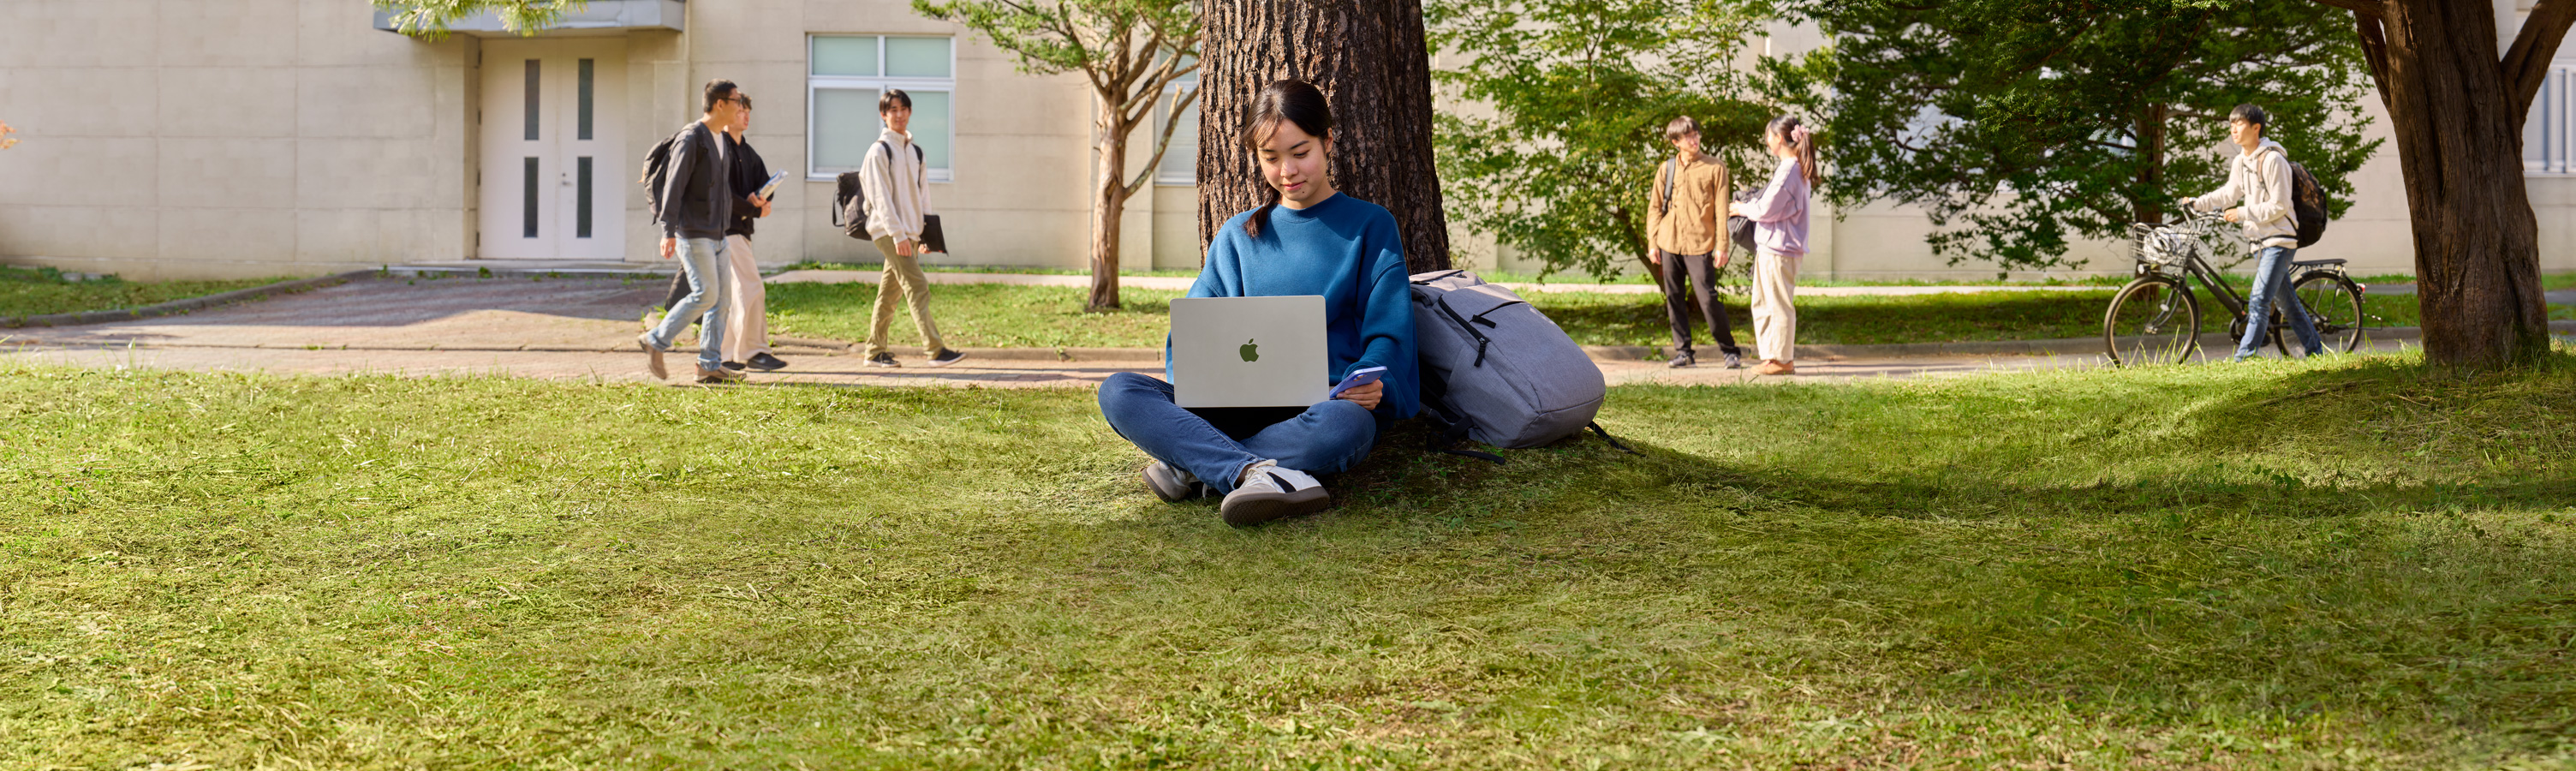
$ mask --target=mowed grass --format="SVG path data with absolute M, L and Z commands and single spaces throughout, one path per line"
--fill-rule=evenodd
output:
M 129 308 L 262 286 L 287 279 L 279 278 L 228 280 L 130 281 L 111 276 L 85 280 L 68 280 L 56 269 L 0 266 L 0 318 Z
M 1169 300 L 1184 292 L 1121 287 L 1122 311 L 1088 314 L 1081 308 L 1088 291 L 1082 288 L 977 284 L 933 285 L 930 290 L 932 314 L 946 345 L 963 348 L 1160 347 L 1169 327 Z M 766 300 L 772 334 L 864 342 L 869 334 L 877 288 L 874 284 L 773 283 L 766 286 Z M 890 345 L 918 345 L 923 342 L 907 307 L 900 304 L 888 330 Z
M 2097 291 L 2012 291 L 1901 296 L 1803 297 L 1798 299 L 1798 341 L 1810 344 L 1863 344 L 1984 341 L 2097 337 L 2113 290 Z M 1122 287 L 1122 310 L 1102 315 L 1082 312 L 1086 289 L 978 284 L 933 286 L 931 293 L 934 320 L 948 345 L 960 347 L 1107 347 L 1160 348 L 1168 328 L 1169 301 L 1183 292 Z M 1668 346 L 1670 334 L 1662 300 L 1656 295 L 1550 291 L 1525 295 L 1581 345 Z M 876 295 L 874 284 L 770 284 L 767 299 L 774 334 L 854 341 L 866 338 Z M 2364 295 L 2372 326 L 2414 326 L 2418 319 L 2414 296 Z M 1751 313 L 1742 296 L 1725 298 L 1737 342 L 1751 345 Z M 900 311 L 890 327 L 889 342 L 906 346 L 921 343 L 907 311 Z M 2229 320 L 2224 308 L 2203 294 L 2204 331 L 2224 332 Z M 1700 322 L 1694 339 L 1707 343 L 1708 328 Z M 2553 311 L 2565 317 L 2576 309 L 2553 305 Z
M 498 379 L 301 378 L 42 368 L 0 375 L 0 767 L 673 768 L 2567 768 L 2576 755 L 2576 367 L 2564 355 L 2543 371 L 2460 378 L 2381 358 L 1832 385 L 1614 389 L 1601 421 L 1645 454 L 1629 457 L 1590 437 L 1511 455 L 1508 467 L 1420 451 L 1417 433 L 1388 437 L 1365 466 L 1333 482 L 1341 506 L 1314 518 L 1234 531 L 1205 503 L 1159 503 L 1135 478 L 1143 458 L 1100 422 L 1086 390 L 675 388 Z

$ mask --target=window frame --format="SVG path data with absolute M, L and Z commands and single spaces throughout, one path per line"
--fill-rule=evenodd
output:
M 1184 89 L 1196 89 L 1198 80 L 1197 73 L 1192 73 L 1182 80 L 1177 80 L 1167 85 L 1154 110 L 1155 119 L 1148 127 L 1149 143 L 1145 151 L 1151 152 L 1150 141 L 1159 141 L 1162 130 L 1173 117 L 1171 107 Z M 1193 152 L 1190 171 L 1186 176 L 1166 174 L 1162 166 L 1157 164 L 1152 182 L 1155 186 L 1195 186 L 1198 182 L 1195 173 L 1195 152 Z M 1194 151 L 1197 143 L 1205 141 L 1205 137 L 1194 132 Z M 1191 108 L 1195 110 L 1200 106 L 1195 102 Z
M 2524 138 L 2523 164 L 2526 177 L 2576 177 L 2576 60 L 2561 59 L 2553 62 L 2527 116 Z
M 815 124 L 817 93 L 822 90 L 875 90 L 881 94 L 888 89 L 902 89 L 909 93 L 937 92 L 948 94 L 949 110 L 945 140 L 950 154 L 947 167 L 927 167 L 925 176 L 930 183 L 952 183 L 960 156 L 956 144 L 959 104 L 957 96 L 958 48 L 956 36 L 866 33 L 808 33 L 806 49 L 807 80 L 805 89 L 806 179 L 810 182 L 833 181 L 840 173 L 857 169 L 819 166 L 816 149 L 819 133 Z M 940 39 L 948 42 L 948 78 L 885 77 L 889 39 Z M 876 38 L 877 76 L 817 75 L 814 71 L 814 41 L 819 38 Z

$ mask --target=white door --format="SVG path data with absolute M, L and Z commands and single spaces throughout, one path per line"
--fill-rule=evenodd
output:
M 487 41 L 483 42 L 482 81 L 479 257 L 495 259 L 622 260 L 625 198 L 639 172 L 640 158 L 628 158 L 621 131 L 624 113 L 623 38 Z

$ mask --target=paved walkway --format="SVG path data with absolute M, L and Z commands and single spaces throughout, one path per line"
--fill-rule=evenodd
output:
M 618 382 L 650 380 L 632 340 L 651 307 L 661 299 L 665 284 L 649 279 L 580 277 L 531 280 L 525 278 L 367 279 L 282 297 L 177 316 L 73 327 L 24 329 L 0 335 L 0 360 L 89 366 L 261 371 L 291 374 L 385 373 L 402 375 L 489 374 Z M 834 342 L 780 345 L 779 354 L 793 363 L 787 371 L 753 374 L 752 383 L 818 385 L 1087 386 L 1119 371 L 1161 372 L 1158 360 L 1105 350 L 1072 362 L 1038 351 L 978 351 L 965 363 L 941 370 L 921 366 L 917 351 L 901 369 L 870 369 Z M 1669 369 L 1655 361 L 1606 361 L 1601 364 L 1613 382 L 1733 383 L 1744 382 L 1805 382 L 1875 377 L 1956 376 L 1988 371 L 2094 365 L 2095 356 L 1951 356 L 1803 361 L 1795 377 L 1756 378 L 1749 370 Z M 686 367 L 685 353 L 673 364 Z
M 2005 291 L 2108 291 L 2117 287 L 2001 285 L 1995 286 L 1838 286 L 1797 288 L 1800 296 L 1913 295 Z M 932 284 L 1000 284 L 1034 286 L 1089 287 L 1090 277 L 1077 275 L 935 272 L 926 274 Z M 1522 294 L 1537 292 L 1577 292 L 1618 294 L 1657 294 L 1660 290 L 1653 284 L 1608 284 L 1574 281 L 1542 283 L 1500 282 L 1504 286 Z M 851 270 L 796 270 L 783 272 L 765 280 L 772 283 L 876 283 L 881 275 L 877 271 Z M 1193 284 L 1194 278 L 1159 276 L 1123 276 L 1121 287 L 1185 291 Z
M 178 316 L 71 327 L 0 330 L 0 361 L 86 366 L 259 371 L 287 374 L 507 375 L 609 382 L 650 381 L 633 338 L 667 286 L 657 279 L 597 278 L 395 278 L 366 279 L 292 295 Z M 900 370 L 869 368 L 837 342 L 780 340 L 778 354 L 793 364 L 787 371 L 752 374 L 752 384 L 894 386 L 1087 387 L 1117 371 L 1161 372 L 1150 351 L 1078 351 L 1070 362 L 1047 350 L 971 350 L 967 362 L 948 368 L 926 368 L 913 350 Z M 1868 378 L 1953 377 L 1991 372 L 2101 366 L 2099 355 L 2012 356 L 1990 355 L 1832 357 L 1815 350 L 1792 377 L 1766 377 L 1707 365 L 1676 371 L 1654 361 L 1602 360 L 1600 364 L 1613 384 L 1648 382 L 1694 384 L 1829 382 Z M 675 355 L 674 368 L 685 372 L 691 355 Z

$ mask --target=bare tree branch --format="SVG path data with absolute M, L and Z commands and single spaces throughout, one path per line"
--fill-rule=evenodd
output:
M 2365 61 L 2376 86 L 2376 91 L 2381 97 L 2383 109 L 2393 113 L 2393 106 L 2389 101 L 2389 92 L 2387 74 L 2387 45 L 2384 28 L 2380 17 L 2355 10 L 2354 15 L 2357 33 L 2361 41 Z
M 2576 25 L 2576 0 L 2541 0 L 2533 8 L 2500 63 L 2517 120 L 2527 119 L 2529 108 L 2546 79 L 2556 52 L 2572 25 Z

